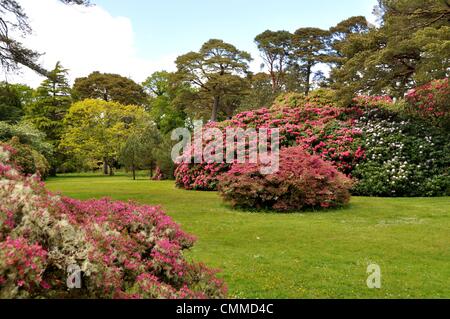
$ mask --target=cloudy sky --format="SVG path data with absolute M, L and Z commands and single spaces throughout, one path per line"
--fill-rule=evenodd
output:
M 253 41 L 255 36 L 267 29 L 295 31 L 299 27 L 310 26 L 327 28 L 350 16 L 364 15 L 373 20 L 371 13 L 377 0 L 276 0 L 229 0 L 225 1 L 197 0 L 90 0 L 96 5 L 89 7 L 69 6 L 61 4 L 58 0 L 18 0 L 29 17 L 34 33 L 21 41 L 26 45 L 44 54 L 40 61 L 43 66 L 50 69 L 59 61 L 70 70 L 70 79 L 85 76 L 94 71 L 118 73 L 140 82 L 153 72 L 159 70 L 174 70 L 174 61 L 177 56 L 193 50 L 198 50 L 203 43 L 211 38 L 219 38 L 236 45 L 239 49 L 249 51 L 255 59 L 251 66 L 254 71 L 258 71 L 261 61 Z M 0 74 L 0 80 L 25 83 L 36 87 L 43 79 L 31 71 L 23 69 L 20 75 Z

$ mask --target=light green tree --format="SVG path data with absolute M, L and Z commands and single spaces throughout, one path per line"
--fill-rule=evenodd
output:
M 154 73 L 143 82 L 142 85 L 149 96 L 148 110 L 153 120 L 162 134 L 166 134 L 178 127 L 183 127 L 186 121 L 185 102 L 182 97 L 184 91 L 189 90 L 189 87 L 178 80 L 175 74 L 164 71 L 160 71 Z
M 65 120 L 65 128 L 60 147 L 64 152 L 78 156 L 81 155 L 91 160 L 99 160 L 103 161 L 105 174 L 113 175 L 114 164 L 118 161 L 119 154 L 128 139 L 140 126 L 149 121 L 149 117 L 143 107 L 130 105 L 126 106 L 115 102 L 108 102 L 101 100 L 88 99 L 74 104 L 70 108 Z

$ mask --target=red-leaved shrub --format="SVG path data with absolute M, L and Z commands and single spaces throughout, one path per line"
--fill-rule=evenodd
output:
M 179 226 L 158 207 L 137 205 L 131 202 L 118 202 L 107 199 L 82 201 L 56 196 L 48 192 L 38 178 L 21 175 L 9 160 L 9 153 L 0 146 L 0 298 L 66 298 L 70 297 L 93 298 L 217 298 L 225 296 L 226 290 L 222 281 L 216 278 L 215 272 L 200 264 L 191 263 L 184 258 L 183 251 L 193 246 L 195 239 L 181 230 Z M 68 269 L 74 266 L 80 267 L 82 283 L 81 288 L 69 290 L 67 285 Z
M 219 192 L 225 200 L 235 207 L 263 209 L 271 209 L 279 211 L 286 211 L 301 210 L 307 208 L 329 208 L 347 204 L 350 198 L 349 190 L 351 186 L 351 180 L 339 171 L 331 164 L 323 160 L 319 156 L 307 154 L 302 147 L 294 147 L 282 150 L 280 154 L 280 161 L 279 170 L 273 174 L 265 175 L 260 174 L 260 164 L 235 164 L 230 171 L 222 175 L 219 179 Z

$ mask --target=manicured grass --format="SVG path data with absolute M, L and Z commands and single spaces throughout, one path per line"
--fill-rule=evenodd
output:
M 109 197 L 119 200 L 132 200 L 148 204 L 160 205 L 187 231 L 198 236 L 198 241 L 189 254 L 193 259 L 222 270 L 221 275 L 227 282 L 231 297 L 246 298 L 450 298 L 450 198 L 405 198 L 395 199 L 355 197 L 347 208 L 332 211 L 285 214 L 256 213 L 232 210 L 224 204 L 216 193 L 185 191 L 176 189 L 172 181 L 156 182 L 142 179 L 134 182 L 127 176 L 106 177 L 85 175 L 71 175 L 51 179 L 46 183 L 50 189 L 78 199 Z M 366 269 L 369 263 L 379 263 L 382 273 L 382 289 L 368 289 L 366 285 Z

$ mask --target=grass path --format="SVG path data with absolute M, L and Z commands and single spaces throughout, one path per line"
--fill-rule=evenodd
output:
M 354 197 L 347 208 L 326 212 L 313 212 L 293 214 L 252 213 L 232 210 L 224 204 L 216 193 L 183 191 L 175 188 L 173 182 L 157 182 L 146 180 L 131 181 L 127 176 L 108 177 L 84 175 L 52 178 L 47 182 L 48 188 L 78 199 L 109 197 L 119 200 L 132 200 L 147 204 L 160 205 L 187 231 L 197 236 L 198 240 L 193 249 L 188 253 L 191 258 L 222 270 L 221 275 L 227 282 L 231 297 L 248 298 L 450 298 L 450 198 L 408 198 L 394 199 Z M 382 273 L 382 289 L 368 289 L 366 285 L 366 268 L 369 263 L 379 263 Z

